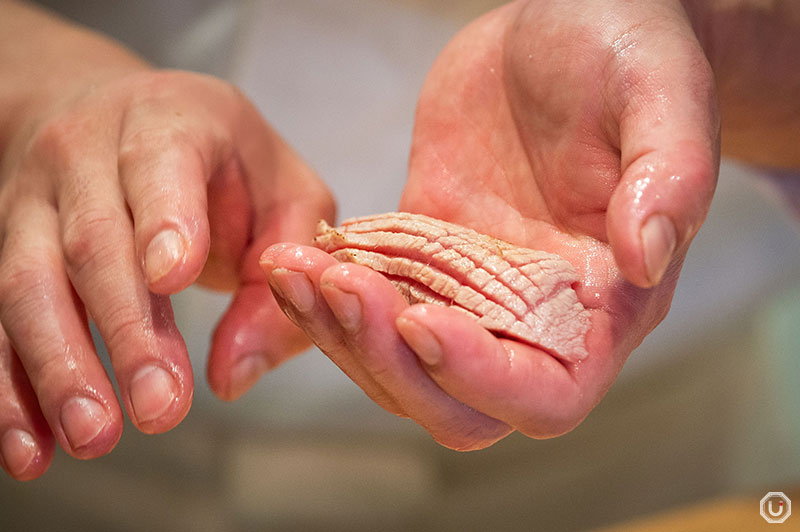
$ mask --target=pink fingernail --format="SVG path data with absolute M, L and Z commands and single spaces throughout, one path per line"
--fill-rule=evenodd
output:
M 249 390 L 270 367 L 262 353 L 244 355 L 231 369 L 230 384 L 230 399 L 234 399 L 239 397 Z
M 657 285 L 661 280 L 669 264 L 676 247 L 676 230 L 669 218 L 663 215 L 657 214 L 649 217 L 642 227 L 640 232 L 644 253 L 644 260 L 648 278 L 652 286 Z
M 288 302 L 300 313 L 306 313 L 312 310 L 316 303 L 316 299 L 314 289 L 310 281 L 305 273 L 288 270 L 284 268 L 279 268 L 272 271 L 271 280 L 273 287 L 277 289 L 284 299 Z
M 157 366 L 150 365 L 139 370 L 131 381 L 130 388 L 130 398 L 136 420 L 140 423 L 156 420 L 166 412 L 177 398 L 179 390 L 178 386 L 172 375 L 165 370 Z
M 401 316 L 397 318 L 396 325 L 400 334 L 411 348 L 424 363 L 429 366 L 435 366 L 442 360 L 442 347 L 439 341 L 430 329 L 413 320 Z
M 73 397 L 64 403 L 61 410 L 60 419 L 65 435 L 73 451 L 79 450 L 92 442 L 108 424 L 109 420 L 106 410 L 95 400 L 83 397 Z
M 186 244 L 184 239 L 181 234 L 172 229 L 166 229 L 157 234 L 151 241 L 146 249 L 145 258 L 145 271 L 148 282 L 152 283 L 156 282 L 165 276 L 178 264 L 184 260 Z
M 346 292 L 331 284 L 324 284 L 322 287 L 322 292 L 332 312 L 341 326 L 347 331 L 351 333 L 358 332 L 361 326 L 362 314 L 362 306 L 359 297 L 355 294 Z
M 15 477 L 22 476 L 39 453 L 39 448 L 31 434 L 25 431 L 18 429 L 10 429 L 4 434 L 0 443 L 0 450 L 5 464 L 10 474 Z

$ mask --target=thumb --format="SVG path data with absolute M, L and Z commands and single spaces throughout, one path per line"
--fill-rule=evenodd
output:
M 641 287 L 649 287 L 659 284 L 666 275 L 675 279 L 690 242 L 705 219 L 715 189 L 719 164 L 719 118 L 711 70 L 696 41 L 684 41 L 671 52 L 658 54 L 658 65 L 639 64 L 636 69 L 647 74 L 631 81 L 631 71 L 621 71 L 618 81 L 622 105 L 617 109 L 619 126 L 621 159 L 621 179 L 609 202 L 607 214 L 607 234 L 616 260 L 624 276 L 631 282 Z

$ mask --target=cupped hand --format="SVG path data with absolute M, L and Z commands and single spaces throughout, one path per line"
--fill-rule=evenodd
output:
M 107 346 L 123 406 L 136 427 L 147 433 L 159 433 L 174 427 L 188 412 L 193 392 L 193 376 L 184 342 L 173 321 L 169 296 L 198 280 L 207 286 L 237 292 L 216 332 L 208 365 L 209 384 L 220 397 L 231 400 L 245 391 L 263 371 L 308 346 L 306 337 L 284 317 L 271 298 L 258 264 L 258 253 L 275 241 L 310 239 L 316 219 L 334 216 L 330 194 L 313 173 L 261 118 L 257 111 L 237 89 L 217 79 L 195 74 L 144 69 L 75 91 L 24 122 L 6 146 L 0 178 L 0 442 L 3 466 L 14 478 L 31 479 L 45 472 L 52 455 L 53 437 L 70 455 L 87 460 L 109 452 L 119 439 L 123 425 L 120 404 L 94 348 L 86 318 L 92 318 Z
M 516 429 L 534 438 L 562 434 L 577 425 L 602 398 L 631 352 L 667 313 L 684 256 L 709 207 L 718 171 L 718 121 L 711 71 L 680 2 L 551 2 L 544 0 L 512 3 L 492 12 L 465 28 L 445 49 L 430 72 L 419 98 L 408 182 L 399 208 L 448 220 L 517 244 L 558 254 L 570 261 L 579 273 L 578 297 L 591 314 L 591 329 L 585 340 L 589 356 L 579 363 L 565 363 L 532 346 L 494 336 L 454 309 L 424 305 L 409 306 L 383 276 L 355 264 L 339 264 L 330 256 L 312 248 L 284 244 L 271 247 L 261 259 L 271 285 L 288 314 L 368 395 L 388 410 L 417 421 L 441 444 L 458 449 L 484 448 Z

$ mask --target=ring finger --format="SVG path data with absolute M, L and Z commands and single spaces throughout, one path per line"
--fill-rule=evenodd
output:
M 94 458 L 111 450 L 121 436 L 122 418 L 112 386 L 96 355 L 82 307 L 76 299 L 64 270 L 62 254 L 58 246 L 57 215 L 51 206 L 30 201 L 19 204 L 9 216 L 9 226 L 16 230 L 6 236 L 0 268 L 0 320 L 24 368 L 44 416 L 57 440 L 68 453 L 79 458 Z M 38 445 L 46 449 L 47 439 L 39 439 Z

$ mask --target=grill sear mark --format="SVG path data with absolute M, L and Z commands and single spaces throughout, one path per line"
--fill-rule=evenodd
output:
M 573 362 L 586 358 L 585 336 L 590 327 L 590 314 L 579 301 L 572 284 L 579 280 L 570 262 L 554 254 L 520 247 L 461 226 L 422 215 L 406 213 L 388 213 L 345 220 L 340 227 L 333 228 L 324 221 L 319 222 L 314 244 L 340 261 L 362 264 L 384 274 L 410 303 L 432 303 L 454 307 L 475 317 L 481 325 L 492 332 L 534 345 L 565 361 Z

